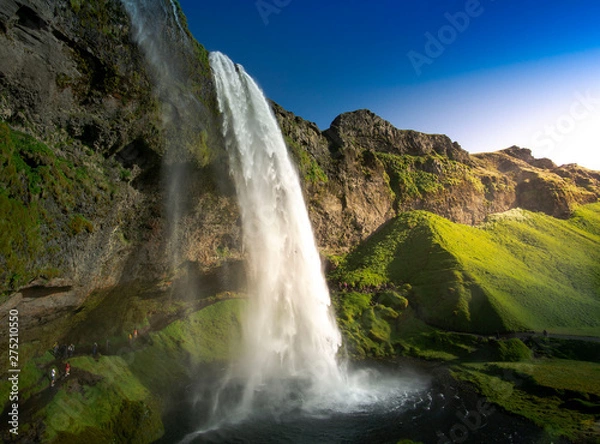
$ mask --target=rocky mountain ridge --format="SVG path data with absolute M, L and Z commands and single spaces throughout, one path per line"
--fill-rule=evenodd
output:
M 534 159 L 529 149 L 514 146 L 498 152 L 471 155 L 445 135 L 431 135 L 409 130 L 400 130 L 366 109 L 339 115 L 328 130 L 320 131 L 316 126 L 274 105 L 274 109 L 291 151 L 295 155 L 302 176 L 311 214 L 321 245 L 334 251 L 343 251 L 376 230 L 382 224 L 400 212 L 414 209 L 427 210 L 456 222 L 471 225 L 481 224 L 489 215 L 518 207 L 533 211 L 541 211 L 552 216 L 566 218 L 576 206 L 597 201 L 600 196 L 600 174 L 574 164 L 557 166 L 550 159 Z
M 2 199 L 5 233 L 0 255 L 2 292 L 6 295 L 25 287 L 50 286 L 63 296 L 31 316 L 39 320 L 58 313 L 78 306 L 92 290 L 135 281 L 167 280 L 182 273 L 200 274 L 242 259 L 239 215 L 227 172 L 216 101 L 206 50 L 192 40 L 180 10 L 176 11 L 183 26 L 180 30 L 165 1 L 157 1 L 156 25 L 166 41 L 162 54 L 167 52 L 181 82 L 176 93 L 199 105 L 192 116 L 157 82 L 158 73 L 134 39 L 134 27 L 120 0 L 86 2 L 30 0 L 25 4 L 10 0 L 0 1 L 0 114 L 3 120 Z M 473 225 L 483 222 L 489 215 L 518 207 L 566 218 L 577 205 L 596 201 L 600 195 L 600 174 L 575 165 L 557 166 L 547 159 L 533 159 L 529 150 L 513 147 L 497 153 L 471 155 L 446 136 L 399 129 L 366 109 L 338 115 L 326 131 L 273 103 L 273 109 L 299 171 L 319 247 L 325 255 L 345 253 L 401 212 L 416 209 L 430 211 L 456 222 Z M 4 300 L 5 308 L 17 303 L 21 294 Z

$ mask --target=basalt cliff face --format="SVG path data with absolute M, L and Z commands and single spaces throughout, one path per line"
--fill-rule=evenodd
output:
M 176 95 L 160 86 L 161 67 L 135 39 L 136 30 L 121 1 L 26 1 L 0 0 L 0 102 L 2 158 L 0 204 L 2 208 L 3 240 L 0 253 L 0 289 L 4 295 L 3 308 L 22 304 L 25 321 L 41 322 L 76 309 L 93 290 L 138 281 L 168 281 L 183 275 L 203 276 L 216 270 L 230 282 L 226 269 L 242 258 L 239 216 L 229 179 L 220 132 L 220 119 L 206 51 L 189 36 L 183 14 L 166 2 L 155 2 L 160 11 L 153 25 L 164 37 L 163 53 L 181 81 Z M 557 166 L 547 159 L 534 159 L 529 150 L 514 147 L 495 153 L 471 155 L 446 136 L 400 130 L 366 109 L 342 114 L 324 131 L 273 103 L 273 108 L 299 172 L 320 249 L 326 254 L 345 253 L 395 216 L 407 210 L 427 210 L 458 223 L 477 225 L 490 215 L 518 207 L 566 218 L 577 205 L 596 201 L 600 195 L 600 174 L 575 165 Z M 194 112 L 177 100 L 173 96 L 188 96 Z M 34 288 L 47 296 L 33 298 Z

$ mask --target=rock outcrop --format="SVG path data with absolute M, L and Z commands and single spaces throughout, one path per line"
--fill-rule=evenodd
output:
M 489 215 L 518 207 L 563 218 L 567 217 L 577 205 L 594 202 L 600 197 L 600 183 L 598 173 L 574 165 L 556 166 L 550 159 L 535 159 L 529 149 L 514 146 L 496 153 L 470 155 L 445 135 L 432 135 L 398 129 L 366 109 L 339 115 L 327 130 L 321 132 L 316 126 L 274 105 L 274 109 L 291 150 L 296 156 L 307 196 L 313 222 L 321 247 L 332 252 L 342 252 L 374 232 L 377 228 L 400 212 L 417 209 L 426 210 L 463 224 L 475 225 L 484 221 Z M 322 173 L 316 181 L 314 170 Z
M 468 163 L 469 159 L 469 154 L 461 148 L 459 144 L 451 141 L 446 135 L 431 135 L 409 130 L 399 130 L 390 123 L 366 109 L 345 113 L 335 118 L 330 127 L 325 133 L 333 145 L 335 150 L 342 150 L 351 145 L 357 146 L 363 149 L 379 152 L 400 155 L 424 156 L 437 154 L 459 162 Z

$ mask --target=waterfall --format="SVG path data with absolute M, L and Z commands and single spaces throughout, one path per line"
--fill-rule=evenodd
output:
M 210 56 L 218 97 L 219 108 L 223 117 L 223 131 L 242 218 L 244 245 L 247 257 L 249 302 L 243 325 L 243 357 L 233 376 L 244 385 L 238 411 L 242 414 L 251 410 L 256 402 L 272 403 L 273 408 L 297 396 L 296 390 L 300 390 L 304 398 L 325 394 L 344 381 L 335 356 L 342 341 L 330 305 L 330 299 L 297 173 L 289 157 L 283 137 L 269 104 L 258 86 L 240 65 L 236 65 L 221 53 L 213 52 Z
M 242 349 L 224 374 L 216 391 L 196 392 L 196 399 L 212 404 L 212 416 L 201 418 L 202 429 L 187 435 L 182 442 L 190 442 L 201 434 L 238 424 L 255 415 L 275 417 L 284 414 L 315 414 L 320 418 L 335 414 L 362 412 L 380 408 L 386 411 L 397 408 L 409 399 L 406 394 L 417 389 L 416 379 L 403 381 L 397 377 L 384 377 L 371 369 L 349 371 L 337 361 L 341 338 L 330 304 L 330 298 L 297 173 L 288 155 L 285 143 L 269 104 L 253 79 L 224 55 L 218 52 L 209 54 L 222 120 L 222 131 L 240 209 L 247 262 L 248 303 L 242 321 Z M 195 54 L 181 26 L 174 0 L 121 0 L 132 20 L 132 36 L 144 52 L 156 95 L 160 102 L 165 139 L 164 172 L 168 186 L 165 201 L 170 229 L 169 247 L 173 268 L 180 262 L 178 225 L 183 209 L 179 203 L 184 194 L 183 172 L 189 173 L 184 162 L 187 137 L 205 131 L 200 116 L 206 116 L 207 111 L 193 93 L 194 88 L 188 84 L 189 64 Z
M 173 11 L 173 15 L 175 19 L 177 25 L 183 36 L 185 33 L 180 20 L 179 15 L 178 9 L 174 1 L 175 0 L 170 0 L 170 3 Z
M 187 436 L 183 442 L 190 442 L 198 435 L 264 415 L 277 418 L 289 414 L 315 415 L 320 418 L 335 414 L 397 409 L 409 399 L 409 393 L 422 389 L 423 384 L 416 378 L 403 379 L 397 375 L 385 376 L 371 369 L 347 371 L 345 363 L 339 364 L 337 355 L 342 340 L 330 304 L 329 294 L 297 173 L 288 155 L 287 148 L 270 105 L 253 79 L 238 65 L 219 52 L 212 52 L 210 58 L 223 125 L 222 129 L 241 214 L 245 250 L 247 255 L 248 302 L 242 323 L 242 349 L 224 377 L 213 404 L 213 416 L 206 427 Z
M 248 299 L 242 319 L 242 346 L 222 376 L 217 386 L 193 392 L 194 404 L 212 405 L 211 412 L 204 411 L 199 419 L 201 429 L 187 435 L 182 442 L 190 442 L 201 434 L 245 424 L 253 418 L 277 418 L 283 415 L 315 415 L 320 418 L 332 415 L 399 408 L 419 386 L 414 378 L 408 382 L 397 377 L 385 377 L 371 369 L 347 371 L 345 362 L 338 362 L 338 352 L 342 341 L 331 306 L 329 294 L 297 173 L 288 155 L 287 148 L 270 105 L 253 79 L 224 55 L 217 52 L 209 55 L 222 123 L 221 128 L 240 210 L 247 263 L 246 275 Z M 174 270 L 181 261 L 181 223 L 185 193 L 184 177 L 190 173 L 184 160 L 189 135 L 199 134 L 204 130 L 202 117 L 207 112 L 189 86 L 189 62 L 194 58 L 193 46 L 186 43 L 187 35 L 182 35 L 171 10 L 174 4 L 171 0 L 121 0 L 132 20 L 132 35 L 145 55 L 155 94 L 160 101 L 165 145 L 164 166 L 167 189 L 165 203 L 169 228 L 168 251 Z
M 132 37 L 143 52 L 151 79 L 154 93 L 159 100 L 165 148 L 165 154 L 163 158 L 163 171 L 168 199 L 164 201 L 167 216 L 168 228 L 168 253 L 172 269 L 176 269 L 182 260 L 182 231 L 180 222 L 185 211 L 181 190 L 184 186 L 182 182 L 187 173 L 187 166 L 180 160 L 185 157 L 191 138 L 205 130 L 201 123 L 200 116 L 206 115 L 206 110 L 193 92 L 194 86 L 190 84 L 188 72 L 190 60 L 196 56 L 179 18 L 179 13 L 174 0 L 121 0 L 131 20 L 132 26 Z

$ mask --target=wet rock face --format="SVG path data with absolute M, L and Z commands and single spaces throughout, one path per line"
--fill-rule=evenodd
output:
M 170 122 L 165 117 L 170 106 L 162 101 L 146 55 L 133 39 L 132 24 L 120 0 L 90 1 L 58 0 L 0 0 L 0 115 L 2 135 L 24 133 L 43 143 L 53 154 L 33 153 L 27 146 L 2 140 L 1 166 L 20 156 L 27 171 L 17 169 L 12 176 L 0 174 L 0 184 L 10 189 L 7 198 L 31 219 L 30 236 L 39 246 L 34 255 L 27 251 L 27 241 L 17 253 L 19 268 L 7 270 L 4 252 L 0 252 L 0 293 L 15 291 L 37 278 L 65 277 L 71 280 L 76 299 L 92 290 L 135 279 L 149 280 L 161 278 L 173 267 L 167 247 L 169 232 L 180 232 L 180 261 L 213 264 L 223 259 L 211 251 L 200 251 L 199 244 L 216 249 L 238 236 L 232 200 L 226 193 L 218 199 L 220 186 L 207 179 L 221 144 L 215 95 L 205 49 L 190 40 L 187 31 L 171 32 L 169 44 L 183 49 L 172 53 L 187 80 L 185 94 L 196 97 L 202 112 L 195 113 L 193 131 L 179 131 L 181 150 L 166 169 L 163 162 Z M 168 220 L 166 206 L 178 197 L 169 193 L 170 172 L 187 180 L 181 190 L 189 204 L 182 210 L 176 228 Z M 41 187 L 27 185 L 27 181 L 42 174 Z M 199 204 L 210 208 L 211 218 L 199 209 Z M 19 219 L 11 222 L 17 238 Z M 31 300 L 34 305 L 45 298 Z M 223 228 L 231 220 L 231 228 Z
M 107 2 L 101 7 L 96 3 L 75 7 L 76 2 L 31 0 L 23 3 L 10 0 L 2 0 L 0 11 L 0 85 L 2 92 L 0 99 L 0 117 L 16 128 L 27 128 L 30 132 L 47 141 L 75 139 L 108 155 L 113 154 L 136 139 L 142 138 L 154 140 L 149 128 L 155 126 L 156 112 L 151 112 L 155 104 L 139 50 L 130 42 L 128 19 L 119 1 Z
M 23 206 L 32 221 L 30 229 L 37 234 L 32 237 L 40 246 L 33 257 L 27 258 L 19 250 L 21 267 L 2 274 L 2 293 L 13 286 L 20 287 L 30 277 L 65 276 L 72 280 L 75 290 L 56 296 L 57 304 L 69 299 L 68 305 L 76 305 L 81 295 L 98 286 L 109 285 L 119 279 L 120 269 L 127 255 L 115 236 L 121 228 L 131 238 L 137 238 L 139 218 L 152 217 L 147 209 L 160 193 L 157 177 L 160 160 L 159 118 L 151 84 L 138 48 L 131 41 L 129 20 L 119 1 L 89 2 L 29 0 L 25 1 L 0 0 L 0 119 L 10 126 L 14 138 L 18 131 L 33 137 L 22 142 L 3 140 L 3 154 L 16 159 L 20 156 L 27 166 L 2 177 L 8 185 L 16 180 L 29 185 L 21 188 L 7 187 L 10 205 Z M 32 139 L 43 142 L 53 155 L 44 154 L 44 148 L 33 148 Z M 32 306 L 53 298 L 32 298 Z M 40 186 L 33 186 L 32 179 L 41 175 Z M 8 222 L 18 226 L 19 219 Z

